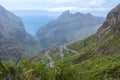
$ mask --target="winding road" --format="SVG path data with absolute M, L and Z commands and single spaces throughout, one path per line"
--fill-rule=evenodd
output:
M 63 47 L 64 46 L 60 46 L 60 53 L 61 59 L 64 59 Z
M 54 62 L 52 58 L 49 54 L 50 51 L 47 51 L 45 54 L 48 59 L 49 59 L 50 63 L 49 62 L 50 67 L 54 67 Z
M 64 55 L 63 50 L 64 49 L 68 51 L 72 51 L 70 52 L 74 53 L 78 54 L 80 52 L 70 49 L 69 49 L 65 46 L 60 46 L 60 53 L 61 59 L 64 59 Z M 47 51 L 45 54 L 45 55 L 48 59 L 50 61 L 49 65 L 51 65 L 49 66 L 53 68 L 54 66 L 54 62 L 51 56 L 49 55 L 50 51 Z
M 63 46 L 64 49 L 68 51 L 70 51 L 74 53 L 78 54 L 79 52 L 75 50 L 69 49 L 65 46 Z

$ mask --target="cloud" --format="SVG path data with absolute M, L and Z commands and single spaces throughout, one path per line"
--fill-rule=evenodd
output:
M 31 2 L 38 2 L 42 3 L 40 2 L 47 3 L 59 3 L 57 4 L 66 3 L 78 3 L 83 4 L 81 3 L 85 4 L 83 3 L 89 3 L 87 4 L 93 5 L 97 3 L 98 5 L 98 3 L 101 4 L 103 2 L 105 2 L 105 0 L 0 0 L 1 4 L 2 3 L 12 2 L 15 3 L 28 2 L 28 4 Z M 27 5 L 27 4 L 26 3 L 26 5 Z
M 67 3 L 76 2 L 80 0 L 0 0 L 0 2 L 38 2 L 51 3 Z
M 77 11 L 85 12 L 96 11 L 100 11 L 102 12 L 107 11 L 114 7 L 114 6 L 120 2 L 120 0 L 113 0 L 115 1 L 111 0 L 0 0 L 0 4 L 2 5 L 9 10 L 24 10 L 28 9 L 31 10 L 45 10 L 55 12 L 61 12 L 66 10 Z
M 90 12 L 95 11 L 102 12 L 110 10 L 110 8 L 86 8 L 82 7 L 84 8 L 74 7 L 59 7 L 55 8 L 44 8 L 43 10 L 54 12 L 62 12 L 68 10 L 72 11 L 73 12 L 79 12 L 77 11 L 84 12 Z
M 90 5 L 88 6 L 101 6 L 107 1 L 105 0 L 92 0 L 86 4 Z
M 49 7 L 50 8 L 46 7 L 33 8 L 23 7 L 18 7 L 11 10 L 18 10 L 16 9 L 21 10 L 39 10 L 53 12 L 61 12 L 69 10 L 72 12 L 79 12 L 77 11 L 82 12 L 90 12 L 94 11 L 101 12 L 105 12 L 109 10 L 111 9 L 109 8 L 100 7 L 102 8 L 96 8 L 82 7 L 76 7 L 72 6 L 74 7 L 68 6 L 70 7 L 51 7 L 53 8 Z
M 77 0 L 54 0 L 56 4 L 57 3 L 74 3 L 79 1 Z

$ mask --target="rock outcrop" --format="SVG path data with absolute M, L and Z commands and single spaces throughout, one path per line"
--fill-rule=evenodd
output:
M 119 46 L 120 38 L 120 4 L 114 8 L 109 12 L 105 21 L 102 26 L 98 29 L 97 34 L 96 32 L 97 43 L 99 46 L 97 49 L 97 53 L 102 54 L 110 54 L 108 55 L 114 54 L 118 54 L 120 51 L 120 44 Z

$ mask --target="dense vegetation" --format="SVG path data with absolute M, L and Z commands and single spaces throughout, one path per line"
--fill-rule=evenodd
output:
M 43 63 L 30 62 L 29 60 L 25 60 L 21 62 L 20 62 L 18 66 L 15 67 L 11 65 L 5 64 L 1 64 L 0 69 L 0 79 L 3 80 L 77 80 L 77 73 L 73 70 L 73 66 L 72 66 L 69 64 L 57 64 L 52 68 L 48 66 Z

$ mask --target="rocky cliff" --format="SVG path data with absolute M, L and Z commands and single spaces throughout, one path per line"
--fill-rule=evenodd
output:
M 116 54 L 120 52 L 120 48 L 119 50 L 120 44 L 119 46 L 120 38 L 120 5 L 117 6 L 111 10 L 108 14 L 106 19 L 102 26 L 99 28 L 96 34 L 97 36 L 97 43 L 99 46 L 97 50 L 97 53 L 104 54 Z
M 33 54 L 38 53 L 39 49 L 38 45 L 37 44 L 37 40 L 32 36 L 25 31 L 23 23 L 21 19 L 12 13 L 8 11 L 1 6 L 0 7 L 0 32 L 1 34 L 4 38 L 6 40 L 12 44 L 16 46 L 25 50 L 28 55 L 32 55 L 30 54 L 35 55 Z

